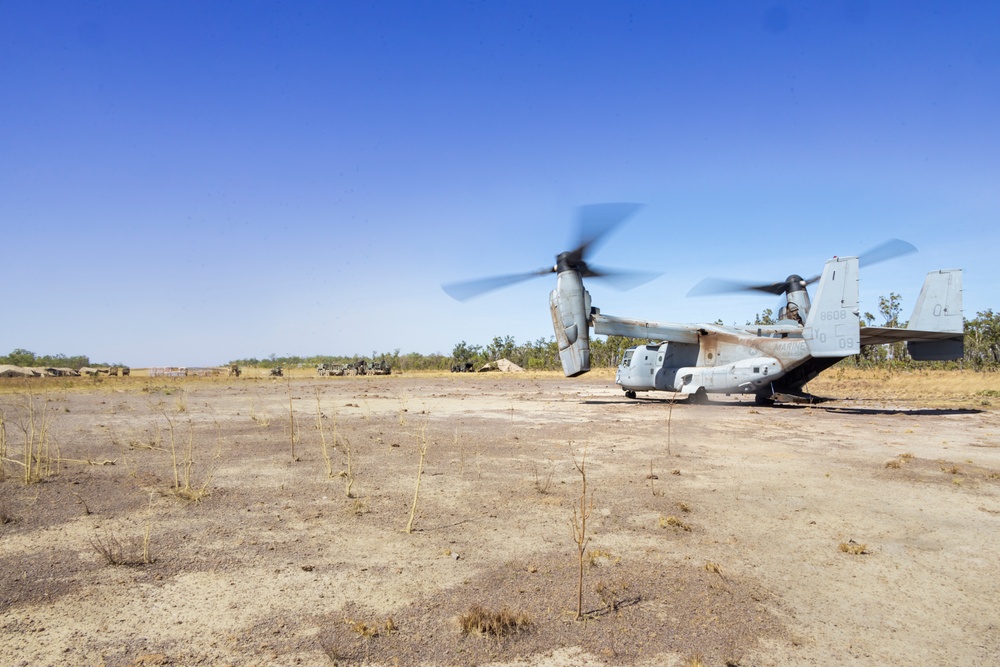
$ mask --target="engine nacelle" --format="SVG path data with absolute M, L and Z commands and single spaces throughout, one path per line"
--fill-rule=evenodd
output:
M 590 370 L 589 332 L 591 308 L 591 298 L 584 286 L 579 272 L 573 269 L 559 272 L 557 279 L 557 288 L 550 293 L 550 307 L 556 339 L 565 376 L 570 377 L 577 376 Z

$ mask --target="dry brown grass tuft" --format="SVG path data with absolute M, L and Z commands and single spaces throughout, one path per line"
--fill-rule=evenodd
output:
M 141 539 L 124 541 L 116 535 L 114 531 L 108 530 L 103 537 L 99 535 L 90 540 L 91 545 L 96 552 L 110 565 L 139 566 L 153 563 L 155 561 L 150 552 L 149 532 L 147 530 Z
M 661 516 L 659 520 L 659 524 L 661 528 L 667 528 L 667 527 L 679 529 L 687 532 L 691 532 L 691 526 L 678 518 L 678 517 L 671 515 L 666 517 Z
M 531 625 L 531 621 L 526 613 L 510 611 L 506 606 L 497 611 L 488 610 L 478 604 L 472 606 L 468 611 L 459 617 L 459 623 L 463 634 L 472 634 L 487 635 L 499 638 L 519 632 L 527 631 Z
M 344 621 L 351 629 L 356 634 L 365 639 L 371 639 L 381 637 L 386 637 L 398 630 L 392 617 L 388 617 L 384 622 L 380 623 L 374 621 L 370 622 L 364 621 L 356 621 L 346 617 Z
M 863 555 L 870 554 L 866 544 L 858 543 L 852 539 L 847 542 L 843 542 L 839 544 L 839 549 L 841 552 L 853 555 Z

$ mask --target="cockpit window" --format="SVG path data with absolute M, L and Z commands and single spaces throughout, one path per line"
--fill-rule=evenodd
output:
M 634 354 L 634 349 L 630 349 L 625 352 L 622 364 L 625 367 L 630 367 L 632 358 Z

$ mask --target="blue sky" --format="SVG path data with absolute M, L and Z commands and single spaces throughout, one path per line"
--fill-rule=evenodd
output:
M 460 304 L 441 291 L 441 283 L 539 269 L 572 244 L 575 207 L 609 200 L 646 204 L 601 247 L 594 264 L 661 272 L 660 278 L 626 293 L 590 281 L 593 303 L 609 314 L 670 321 L 742 323 L 778 302 L 767 296 L 684 297 L 705 276 L 773 281 L 792 273 L 815 275 L 829 256 L 856 254 L 891 237 L 905 238 L 921 251 L 862 271 L 862 308 L 876 313 L 878 296 L 898 292 L 907 317 L 928 269 L 965 268 L 965 316 L 1000 305 L 1000 231 L 1000 4 L 993 2 L 520 2 L 0 2 L 0 274 L 7 308 L 0 331 L 0 354 L 18 348 L 144 365 L 208 365 L 251 356 L 450 351 L 457 341 L 483 345 L 499 334 L 523 341 L 552 336 L 547 300 L 555 278 L 537 279 Z

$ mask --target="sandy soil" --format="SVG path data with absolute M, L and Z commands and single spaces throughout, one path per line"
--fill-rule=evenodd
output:
M 0 394 L 7 443 L 0 493 L 0 664 L 7 665 L 690 665 L 833 665 L 997 664 L 1000 659 L 1000 417 L 994 408 L 902 407 L 882 400 L 764 409 L 734 398 L 696 407 L 660 399 L 628 401 L 607 377 L 455 376 L 212 381 L 108 379 L 89 390 L 37 383 L 32 400 L 22 393 Z M 22 462 L 25 433 L 46 423 L 48 477 L 26 485 Z M 485 618 L 506 609 L 523 624 L 497 636 L 460 630 L 478 604 Z M 586 470 L 588 518 L 583 563 L 583 620 L 577 620 L 580 562 L 572 526 L 581 513 L 582 465 Z M 406 532 L 424 446 L 425 453 L 412 532 Z

